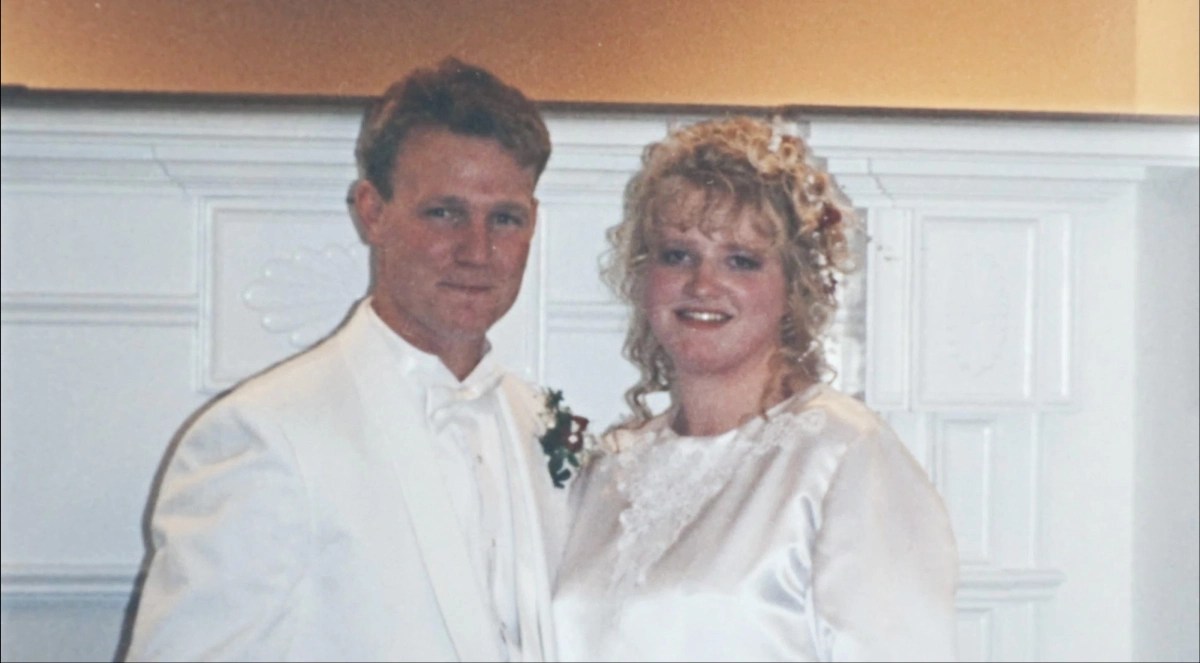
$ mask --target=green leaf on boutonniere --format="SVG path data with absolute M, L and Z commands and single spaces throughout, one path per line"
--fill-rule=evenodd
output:
M 559 390 L 545 390 L 545 409 L 540 418 L 545 431 L 539 439 L 543 452 L 549 457 L 548 469 L 555 488 L 563 488 L 574 472 L 566 466 L 579 469 L 592 454 L 595 446 L 592 436 L 586 432 L 589 419 L 572 414 L 570 408 L 563 405 L 563 393 Z

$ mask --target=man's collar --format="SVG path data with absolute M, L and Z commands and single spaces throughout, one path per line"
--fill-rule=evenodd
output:
M 368 296 L 359 303 L 360 312 L 368 321 L 373 332 L 382 338 L 400 367 L 403 374 L 412 376 L 424 387 L 439 387 L 462 393 L 468 400 L 489 391 L 495 387 L 503 376 L 504 371 L 495 357 L 490 341 L 486 341 L 482 358 L 472 371 L 461 382 L 437 356 L 418 349 L 389 327 L 375 311 Z

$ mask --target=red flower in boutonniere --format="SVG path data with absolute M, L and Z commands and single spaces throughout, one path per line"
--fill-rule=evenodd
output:
M 586 431 L 588 419 L 571 413 L 570 408 L 564 405 L 562 392 L 557 390 L 545 390 L 545 409 L 540 416 L 543 431 L 539 438 L 543 451 L 548 457 L 548 469 L 555 487 L 563 488 L 576 471 L 585 464 L 594 452 L 595 446 L 594 437 Z

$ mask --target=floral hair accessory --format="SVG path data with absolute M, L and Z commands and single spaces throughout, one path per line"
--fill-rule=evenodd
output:
M 563 404 L 563 395 L 561 391 L 546 389 L 545 394 L 545 408 L 539 416 L 543 431 L 538 440 L 548 458 L 547 467 L 555 488 L 563 488 L 568 480 L 596 453 L 597 446 L 594 436 L 586 432 L 588 418 L 572 414 L 571 409 Z
M 770 120 L 770 136 L 767 143 L 767 150 L 786 159 L 793 155 L 789 153 L 796 152 L 796 145 L 800 130 L 796 123 L 779 114 L 773 114 Z M 785 154 L 780 151 L 787 144 L 789 154 Z M 804 150 L 802 146 L 799 151 L 802 157 Z

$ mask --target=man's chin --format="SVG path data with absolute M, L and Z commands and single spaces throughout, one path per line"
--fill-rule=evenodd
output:
M 483 340 L 498 320 L 500 316 L 479 314 L 481 315 L 470 315 L 456 316 L 446 321 L 441 327 L 441 332 L 448 338 L 461 341 Z
M 500 320 L 512 308 L 512 301 L 505 305 L 494 300 L 470 302 L 462 306 L 454 307 L 448 311 L 445 320 L 448 327 L 457 328 L 469 333 L 484 334 Z

